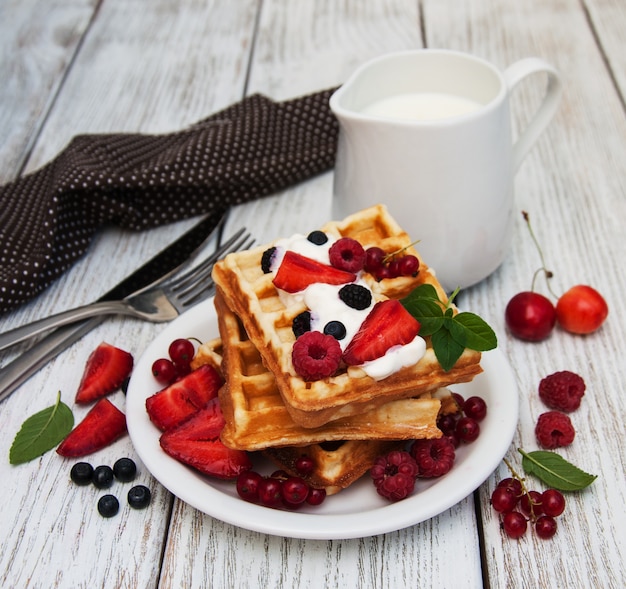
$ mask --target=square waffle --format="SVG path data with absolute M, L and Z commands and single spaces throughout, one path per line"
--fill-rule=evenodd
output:
M 309 383 L 295 373 L 291 358 L 291 352 L 295 337 L 292 330 L 292 320 L 305 309 L 304 304 L 293 304 L 286 308 L 272 281 L 272 275 L 264 273 L 261 267 L 262 254 L 274 244 L 267 245 L 229 255 L 214 266 L 213 278 L 228 307 L 239 317 L 253 345 L 260 353 L 264 363 L 275 376 L 278 389 L 293 421 L 304 427 L 315 428 L 334 420 L 368 412 L 393 400 L 413 397 L 456 383 L 467 382 L 480 372 L 480 353 L 466 349 L 453 368 L 447 372 L 442 369 L 431 346 L 427 345 L 426 353 L 416 365 L 401 369 L 385 379 L 376 381 L 358 367 L 343 368 L 335 376 Z M 437 291 L 442 302 L 446 302 L 447 298 L 433 271 L 427 266 L 412 246 L 410 237 L 399 226 L 382 204 L 354 214 L 339 222 L 330 222 L 320 229 L 332 236 L 354 238 L 365 248 L 377 246 L 388 252 L 404 249 L 421 260 L 418 276 L 387 279 L 378 282 L 372 275 L 364 274 L 363 278 L 377 298 L 400 298 L 421 284 L 430 283 Z
M 338 419 L 316 428 L 305 428 L 293 421 L 279 393 L 274 375 L 265 368 L 259 353 L 247 336 L 239 319 L 227 306 L 219 293 L 215 300 L 223 351 L 222 372 L 225 378 L 225 384 L 219 392 L 220 403 L 226 422 L 221 435 L 222 441 L 229 447 L 242 450 L 255 451 L 274 447 L 299 446 L 320 442 L 356 440 L 404 440 L 441 437 L 441 433 L 435 424 L 443 401 L 427 393 L 419 398 L 403 399 L 392 401 L 361 414 Z M 205 355 L 209 362 L 212 358 L 209 346 L 205 346 Z

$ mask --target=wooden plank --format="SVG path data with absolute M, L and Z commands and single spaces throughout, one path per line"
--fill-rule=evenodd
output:
M 102 2 L 96 18 L 52 109 L 29 164 L 31 171 L 55 155 L 76 133 L 114 131 L 163 132 L 190 124 L 242 98 L 257 2 L 237 3 L 186 0 L 173 4 L 167 1 L 139 0 L 132 2 Z M 131 511 L 124 502 L 130 484 L 116 484 L 112 490 L 123 504 L 119 515 L 106 521 L 95 510 L 95 499 L 103 494 L 93 487 L 79 488 L 69 483 L 69 468 L 74 461 L 63 460 L 53 452 L 27 464 L 12 468 L 6 459 L 14 434 L 25 417 L 53 403 L 59 389 L 79 421 L 88 409 L 73 406 L 73 398 L 87 354 L 103 339 L 132 352 L 137 358 L 164 326 L 113 318 L 47 366 L 3 403 L 0 422 L 3 432 L 0 471 L 4 484 L 0 493 L 7 509 L 2 510 L 3 548 L 0 558 L 0 584 L 4 587 L 155 587 L 158 583 L 162 545 L 167 530 L 171 496 L 150 475 L 140 462 L 138 482 L 149 485 L 155 497 L 147 511 Z M 182 223 L 134 236 L 110 230 L 96 240 L 88 258 L 67 274 L 42 297 L 4 319 L 2 329 L 49 312 L 53 308 L 66 308 L 92 299 L 171 240 L 189 224 Z M 122 455 L 136 456 L 128 437 L 88 458 L 94 464 L 110 464 Z M 123 410 L 124 395 L 120 391 L 111 398 Z
M 0 5 L 0 17 L 3 33 L 0 39 L 0 78 L 3 82 L 0 89 L 0 183 L 8 182 L 17 176 L 25 162 L 68 68 L 88 26 L 96 5 L 96 0 L 81 0 L 70 3 L 53 0 L 46 2 L 38 0 L 5 0 Z
M 482 512 L 485 523 L 486 570 L 490 586 L 622 587 L 625 583 L 623 513 L 613 509 L 614 517 L 607 516 L 605 508 L 626 494 L 623 472 L 624 446 L 614 433 L 623 429 L 625 367 L 620 353 L 626 343 L 618 314 L 625 282 L 622 266 L 626 250 L 623 238 L 626 152 L 623 140 L 626 130 L 623 107 L 583 9 L 578 2 L 542 2 L 473 1 L 464 4 L 464 18 L 451 28 L 450 15 L 459 3 L 435 1 L 424 3 L 425 25 L 430 46 L 446 42 L 453 48 L 475 52 L 504 68 L 517 59 L 536 54 L 554 64 L 563 75 L 564 99 L 555 120 L 522 165 L 516 180 L 518 221 L 511 252 L 500 270 L 483 283 L 462 294 L 462 304 L 477 311 L 493 325 L 516 374 L 520 392 L 520 425 L 508 458 L 518 467 L 521 459 L 514 448 L 537 449 L 533 424 L 546 407 L 537 397 L 538 380 L 558 370 L 571 370 L 584 376 L 588 389 L 581 408 L 570 417 L 578 433 L 573 445 L 558 451 L 567 459 L 600 477 L 589 490 L 569 495 L 556 538 L 548 543 L 531 534 L 516 542 L 503 536 L 488 500 L 497 481 L 508 474 L 504 466 L 481 489 Z M 578 283 L 590 283 L 603 293 L 612 311 L 607 324 L 595 335 L 577 338 L 558 329 L 547 342 L 536 344 L 522 343 L 508 335 L 503 321 L 506 302 L 517 292 L 530 289 L 533 272 L 541 265 L 539 257 L 519 213 L 523 208 L 530 212 L 534 230 L 542 244 L 549 267 L 556 273 L 552 285 L 557 294 Z M 516 97 L 516 128 L 520 128 L 540 96 L 541 88 L 529 81 Z M 594 13 L 594 22 L 612 20 L 612 31 L 624 31 L 624 12 Z M 543 282 L 539 281 L 538 290 L 549 295 Z M 532 478 L 531 485 L 543 490 L 544 486 Z

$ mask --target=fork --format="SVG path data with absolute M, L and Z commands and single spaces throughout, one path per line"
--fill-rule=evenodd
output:
M 226 254 L 250 247 L 254 241 L 246 228 L 241 228 L 218 249 L 201 263 L 180 275 L 166 276 L 166 280 L 159 280 L 121 300 L 96 302 L 50 316 L 0 334 L 0 350 L 54 328 L 98 315 L 114 314 L 130 316 L 153 322 L 162 322 L 172 320 L 192 306 L 212 295 L 215 287 L 210 275 L 215 263 Z

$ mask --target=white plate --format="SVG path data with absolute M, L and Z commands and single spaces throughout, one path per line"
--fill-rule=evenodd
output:
M 151 362 L 160 357 L 166 357 L 169 343 L 179 337 L 194 337 L 204 341 L 218 336 L 217 320 L 212 298 L 198 305 L 172 322 L 151 344 L 136 365 L 127 393 L 127 418 L 129 434 L 142 461 L 155 478 L 177 497 L 201 511 L 223 521 L 250 530 L 282 536 L 307 539 L 350 539 L 395 531 L 429 519 L 451 507 L 473 492 L 495 470 L 511 444 L 518 418 L 518 397 L 513 374 L 502 353 L 498 349 L 484 354 L 482 364 L 485 371 L 470 383 L 454 387 L 455 391 L 466 397 L 476 394 L 484 398 L 488 405 L 488 415 L 481 424 L 481 434 L 475 442 L 458 448 L 454 468 L 445 476 L 428 481 L 418 480 L 414 494 L 403 501 L 391 504 L 377 494 L 368 475 L 337 495 L 328 497 L 321 506 L 304 508 L 296 512 L 276 510 L 246 502 L 238 498 L 234 483 L 209 478 L 167 456 L 160 448 L 158 431 L 149 420 L 145 407 L 145 399 L 160 388 L 151 375 Z M 268 474 L 273 468 L 262 460 L 255 464 L 256 469 Z

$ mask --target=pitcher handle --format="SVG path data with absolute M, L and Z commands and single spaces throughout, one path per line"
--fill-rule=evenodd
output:
M 530 149 L 545 129 L 555 114 L 559 103 L 562 91 L 562 86 L 559 74 L 550 64 L 539 58 L 525 58 L 511 65 L 504 71 L 503 75 L 510 92 L 524 79 L 533 73 L 547 72 L 548 78 L 546 93 L 541 104 L 526 128 L 520 135 L 513 146 L 513 157 L 514 171 L 518 169 Z

